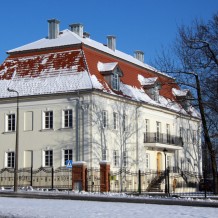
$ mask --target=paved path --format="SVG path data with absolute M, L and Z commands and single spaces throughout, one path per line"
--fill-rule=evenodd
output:
M 197 207 L 214 207 L 218 208 L 218 200 L 209 199 L 205 200 L 201 199 L 196 199 L 188 198 L 190 199 L 178 198 L 169 198 L 159 197 L 161 198 L 153 197 L 149 197 L 151 198 L 141 196 L 137 197 L 125 197 L 119 196 L 97 195 L 75 194 L 70 193 L 69 195 L 66 193 L 63 194 L 58 192 L 45 193 L 31 192 L 20 192 L 16 193 L 12 192 L 4 192 L 0 191 L 0 197 L 32 198 L 39 199 L 44 199 L 75 200 L 92 201 L 111 202 L 115 202 L 136 203 L 150 204 L 169 205 L 194 206 Z

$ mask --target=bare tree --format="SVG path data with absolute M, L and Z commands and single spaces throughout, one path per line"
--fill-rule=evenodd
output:
M 218 98 L 218 28 L 218 12 L 207 22 L 200 20 L 196 20 L 189 26 L 182 26 L 178 28 L 178 34 L 176 40 L 172 45 L 168 51 L 164 50 L 162 52 L 155 61 L 156 67 L 163 72 L 171 73 L 177 80 L 177 82 L 190 89 L 195 93 L 193 96 L 193 104 L 199 109 L 202 121 L 203 135 L 203 142 L 206 146 L 210 157 L 212 172 L 214 180 L 215 193 L 218 193 L 218 188 L 217 169 L 215 148 L 214 147 L 211 138 L 212 135 L 217 135 L 217 126 L 218 114 L 217 112 Z

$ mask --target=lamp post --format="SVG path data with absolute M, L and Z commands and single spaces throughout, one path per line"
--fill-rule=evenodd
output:
M 13 89 L 8 88 L 6 89 L 10 92 L 13 92 L 17 94 L 17 106 L 16 123 L 16 134 L 15 151 L 15 160 L 14 177 L 14 192 L 17 192 L 18 190 L 18 159 L 19 143 L 19 95 L 18 91 L 17 91 Z
M 167 188 L 167 178 L 166 165 L 166 154 L 167 150 L 165 147 L 163 151 L 164 152 L 165 158 L 165 170 L 164 174 L 165 178 L 165 193 L 167 194 L 168 193 Z

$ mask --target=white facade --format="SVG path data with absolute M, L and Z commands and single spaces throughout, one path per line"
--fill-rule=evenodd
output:
M 196 137 L 199 135 L 200 121 L 198 119 L 192 118 L 164 109 L 144 104 L 97 92 L 91 92 L 78 96 L 73 94 L 51 95 L 42 97 L 38 96 L 30 98 L 22 97 L 19 100 L 19 168 L 26 168 L 31 166 L 35 169 L 41 167 L 52 166 L 56 168 L 65 166 L 66 154 L 67 150 L 72 150 L 72 157 L 73 161 L 85 161 L 89 167 L 98 167 L 101 160 L 106 160 L 110 162 L 111 169 L 115 170 L 124 167 L 132 170 L 136 170 L 140 169 L 146 171 L 164 170 L 165 166 L 165 158 L 163 150 L 167 149 L 166 155 L 167 166 L 197 172 L 201 172 L 201 162 L 199 138 Z M 2 120 L 0 127 L 0 152 L 1 156 L 0 169 L 10 167 L 8 164 L 8 153 L 15 151 L 15 141 L 16 131 L 12 131 L 8 130 L 8 115 L 15 114 L 16 118 L 16 98 L 1 101 L 0 120 Z M 183 145 L 170 140 L 174 137 L 183 137 Z M 66 119 L 65 115 L 69 117 L 69 113 L 72 109 L 72 126 Z M 146 141 L 146 136 L 152 139 L 159 136 L 153 134 L 159 134 L 160 141 Z M 46 121 L 46 115 L 50 116 L 52 111 L 52 117 Z M 168 141 L 161 140 L 164 136 L 168 137 Z M 52 122 L 52 126 L 49 126 L 49 122 Z

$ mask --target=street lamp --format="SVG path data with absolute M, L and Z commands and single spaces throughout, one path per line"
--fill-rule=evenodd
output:
M 10 92 L 15 92 L 17 95 L 17 106 L 16 123 L 16 134 L 15 151 L 15 160 L 14 177 L 14 192 L 17 192 L 18 190 L 18 159 L 19 143 L 19 95 L 18 91 L 17 91 L 13 89 L 8 88 L 6 89 Z
M 167 188 L 167 178 L 166 165 L 166 154 L 167 150 L 165 147 L 163 151 L 164 152 L 165 158 L 165 174 L 164 172 L 165 178 L 165 193 L 168 193 Z

